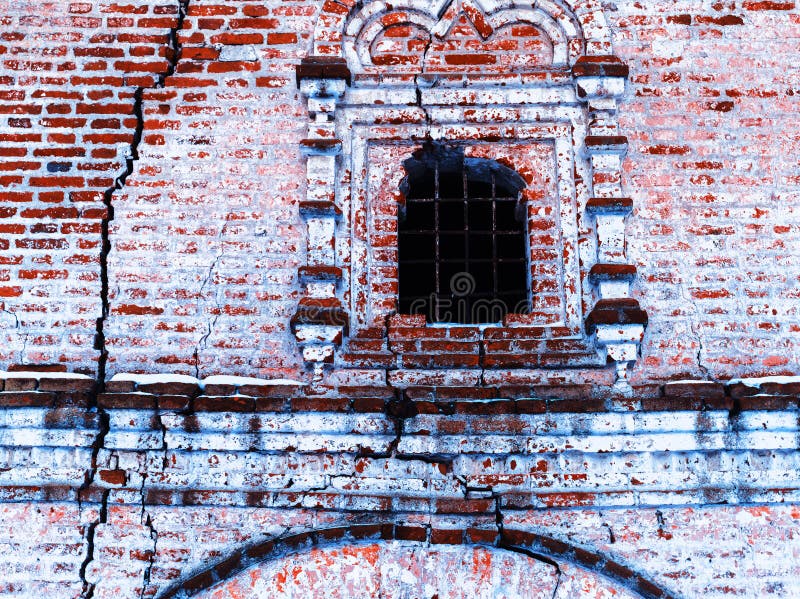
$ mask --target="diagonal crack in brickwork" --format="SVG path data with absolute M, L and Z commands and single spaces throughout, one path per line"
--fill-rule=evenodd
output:
M 98 378 L 101 384 L 105 381 L 108 353 L 106 345 L 105 324 L 110 312 L 108 259 L 111 251 L 110 224 L 114 219 L 114 207 L 113 200 L 116 192 L 123 189 L 129 176 L 133 173 L 135 163 L 139 158 L 139 149 L 143 136 L 145 122 L 143 111 L 143 95 L 146 88 L 139 86 L 134 93 L 134 103 L 133 114 L 136 120 L 135 130 L 126 161 L 125 170 L 115 179 L 114 184 L 104 192 L 103 197 L 106 213 L 101 222 L 101 248 L 100 261 L 101 303 L 102 307 L 101 316 L 97 319 L 96 328 L 95 347 L 100 353 L 98 364 Z M 158 75 L 152 89 L 163 88 L 168 78 L 175 73 L 181 54 L 181 47 L 179 33 L 183 26 L 191 0 L 177 0 L 177 15 L 175 25 L 168 31 L 168 63 L 166 71 Z
M 106 213 L 101 223 L 101 244 L 100 267 L 102 313 L 96 324 L 97 329 L 95 347 L 100 353 L 97 372 L 99 391 L 104 389 L 108 356 L 105 334 L 105 322 L 109 315 L 109 281 L 108 260 L 111 250 L 110 225 L 114 218 L 113 195 L 124 187 L 127 180 L 134 170 L 134 164 L 139 158 L 139 147 L 142 140 L 144 128 L 143 95 L 146 88 L 140 86 L 135 90 L 133 114 L 137 120 L 124 171 L 115 179 L 114 184 L 104 192 L 103 197 Z M 101 495 L 98 516 L 86 529 L 86 556 L 79 570 L 82 587 L 81 599 L 90 599 L 94 596 L 96 584 L 87 578 L 87 570 L 95 558 L 95 534 L 97 527 L 107 522 L 109 489 L 104 489 Z M 177 15 L 175 23 L 168 33 L 168 65 L 166 71 L 158 75 L 153 88 L 161 88 L 175 71 L 181 55 L 179 35 L 188 11 L 190 0 L 177 0 Z M 98 404 L 96 395 L 92 406 L 99 414 L 100 428 L 92 448 L 91 466 L 78 493 L 79 506 L 84 494 L 92 489 L 98 472 L 98 457 L 110 427 L 108 414 Z M 153 552 L 143 577 L 143 594 L 150 577 L 150 573 L 155 557 L 158 535 L 152 524 L 150 516 L 144 513 L 144 479 L 142 489 L 143 522 L 149 529 L 153 544 Z M 162 424 L 162 434 L 166 431 Z

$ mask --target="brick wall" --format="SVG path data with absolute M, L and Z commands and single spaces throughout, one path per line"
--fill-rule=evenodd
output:
M 318 8 L 306 3 L 279 3 L 255 6 L 252 2 L 192 2 L 181 32 L 182 59 L 163 89 L 144 92 L 144 127 L 139 166 L 115 201 L 116 217 L 111 229 L 109 350 L 111 370 L 154 370 L 183 372 L 268 373 L 295 374 L 299 358 L 286 331 L 297 300 L 296 280 L 297 256 L 302 247 L 297 211 L 305 172 L 297 148 L 302 135 L 304 110 L 294 83 L 294 67 L 304 54 Z
M 159 77 L 170 71 L 170 28 L 176 26 L 179 2 L 83 3 L 14 4 L 3 12 L 3 167 L 3 360 L 7 362 L 61 362 L 85 371 L 96 368 L 95 321 L 100 315 L 103 196 L 125 172 L 137 123 L 134 93 L 141 89 L 142 139 L 124 188 L 114 193 L 108 277 L 111 316 L 105 328 L 111 371 L 134 370 L 298 375 L 299 361 L 285 327 L 299 295 L 294 266 L 304 243 L 296 207 L 303 194 L 303 160 L 298 151 L 306 110 L 292 77 L 296 63 L 308 53 L 320 7 L 308 2 L 261 4 L 193 0 L 177 41 L 183 50 L 176 72 L 157 90 Z M 623 132 L 632 140 L 623 183 L 637 210 L 628 224 L 630 253 L 641 274 L 635 293 L 652 318 L 635 381 L 692 375 L 713 377 L 796 372 L 798 275 L 792 255 L 797 233 L 795 127 L 798 11 L 793 3 L 680 3 L 644 7 L 623 1 L 606 10 L 617 52 L 632 68 L 630 90 L 620 111 Z M 429 72 L 455 67 L 455 55 L 487 60 L 463 68 L 514 72 L 515 51 L 530 57 L 544 51 L 538 29 L 500 29 L 489 42 L 500 53 L 482 52 L 481 21 L 476 25 L 462 17 L 427 53 Z M 373 48 L 373 56 L 419 56 L 419 30 L 392 24 Z M 405 59 L 391 59 L 390 66 L 414 72 Z
M 337 42 L 324 38 L 351 3 L 300 0 L 0 2 L 0 365 L 18 372 L 0 376 L 0 594 L 12 597 L 172 597 L 258 594 L 268 580 L 321 597 L 334 575 L 393 594 L 450 591 L 429 567 L 463 567 L 478 596 L 491 594 L 510 572 L 539 572 L 535 582 L 572 597 L 574 584 L 599 596 L 798 597 L 798 384 L 783 380 L 746 385 L 710 383 L 740 376 L 800 375 L 799 193 L 800 8 L 795 2 L 701 1 L 603 3 L 616 53 L 632 69 L 618 118 L 630 144 L 621 182 L 635 209 L 627 224 L 628 259 L 639 268 L 634 294 L 650 317 L 629 397 L 608 393 L 615 373 L 598 362 L 593 347 L 570 327 L 539 327 L 565 310 L 590 310 L 591 293 L 578 289 L 571 309 L 561 279 L 537 281 L 540 320 L 520 327 L 428 327 L 418 318 L 391 314 L 397 284 L 391 248 L 404 153 L 395 146 L 375 144 L 368 173 L 342 172 L 342 187 L 354 188 L 355 233 L 370 225 L 371 255 L 344 274 L 362 273 L 374 303 L 350 315 L 363 326 L 340 348 L 333 370 L 311 385 L 289 325 L 303 291 L 297 269 L 306 262 L 306 158 L 299 150 L 308 129 L 308 101 L 297 91 L 296 66 L 314 50 L 330 54 Z M 465 73 L 521 77 L 562 51 L 530 24 L 489 30 L 474 2 L 465 0 L 452 28 L 428 47 L 422 26 L 387 22 L 370 47 L 366 77 L 406 80 L 419 88 L 431 73 L 456 79 Z M 509 146 L 499 154 L 464 136 L 471 155 L 499 158 L 528 182 L 529 219 L 541 216 L 541 243 L 559 235 L 558 204 L 539 189 L 556 187 L 552 153 L 540 144 Z M 383 137 L 417 147 L 403 132 L 463 106 L 428 112 L 413 93 L 406 102 L 379 88 L 380 103 L 365 108 Z M 579 282 L 586 278 L 591 228 L 580 220 L 574 233 Z M 123 371 L 188 374 L 206 379 L 132 380 L 107 380 Z M 548 277 L 563 267 L 563 252 L 531 245 Z M 491 133 L 501 140 L 524 110 L 511 107 Z M 86 377 L 27 371 L 52 362 Z M 470 125 L 492 118 L 493 106 L 470 112 Z M 382 194 L 358 196 L 358 180 L 368 179 Z M 258 376 L 260 380 L 212 382 L 215 374 Z M 564 75 L 543 70 L 529 77 L 543 85 Z M 405 580 L 387 572 L 396 560 L 408 565 Z M 565 40 L 566 52 L 580 53 L 580 38 Z M 602 3 L 571 2 L 585 15 Z M 663 382 L 684 377 L 708 381 L 691 385 Z M 584 213 L 565 201 L 560 214 Z
M 659 376 L 659 372 L 705 374 L 721 378 L 741 373 L 796 372 L 800 351 L 794 338 L 798 328 L 798 274 L 795 254 L 798 230 L 796 120 L 790 116 L 798 111 L 798 8 L 794 2 L 676 2 L 659 11 L 626 1 L 607 13 L 615 31 L 615 49 L 632 67 L 632 91 L 620 113 L 623 130 L 634 140 L 626 166 L 626 187 L 635 200 L 636 214 L 630 221 L 633 260 L 643 268 L 638 293 L 652 318 L 645 345 L 641 378 Z
M 176 23 L 177 3 L 136 0 L 124 3 L 100 2 L 7 2 L 0 4 L 2 32 L 0 39 L 0 135 L 3 159 L 0 187 L 1 228 L 0 317 L 0 360 L 7 363 L 61 362 L 79 370 L 94 371 L 98 356 L 95 346 L 96 320 L 102 316 L 101 279 L 102 228 L 108 214 L 105 197 L 127 171 L 137 127 L 136 89 L 152 87 L 168 67 L 170 56 L 168 33 Z
M 794 597 L 797 588 L 798 467 L 798 384 L 730 385 L 674 384 L 643 398 L 637 412 L 612 411 L 596 397 L 565 399 L 565 389 L 528 391 L 499 388 L 491 402 L 451 396 L 434 399 L 417 389 L 396 397 L 385 386 L 341 387 L 316 396 L 306 388 L 248 379 L 213 383 L 116 381 L 98 396 L 91 378 L 64 380 L 47 373 L 5 378 L 0 412 L 1 498 L 3 595 L 10 596 L 181 597 L 222 583 L 246 597 L 289 569 L 287 596 L 320 596 L 330 577 L 344 571 L 395 596 L 415 585 L 459 597 L 424 564 L 464 562 L 464 576 L 479 585 L 478 596 L 495 596 L 497 577 L 509 568 L 542 573 L 536 584 L 563 584 L 562 594 L 580 579 L 599 593 L 637 593 L 646 597 Z M 392 557 L 410 570 L 397 579 L 385 571 Z M 85 411 L 94 402 L 100 413 Z

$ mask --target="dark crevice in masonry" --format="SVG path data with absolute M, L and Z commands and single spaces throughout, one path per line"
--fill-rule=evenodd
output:
M 18 363 L 22 364 L 25 363 L 25 354 L 29 337 L 29 333 L 20 333 L 23 337 L 23 343 L 22 347 L 19 351 L 19 356 Z M 20 332 L 21 324 L 19 318 L 15 312 L 7 309 L 4 307 L 0 309 L 0 313 L 7 314 L 14 319 L 14 329 Z
M 85 474 L 84 482 L 77 492 L 78 509 L 80 514 L 82 510 L 84 494 L 92 491 L 98 469 L 98 459 L 100 450 L 104 447 L 105 438 L 110 429 L 110 422 L 109 415 L 103 410 L 97 407 L 97 399 L 96 394 L 91 401 L 98 412 L 98 420 L 99 428 L 98 433 L 92 445 L 92 452 L 90 464 L 90 468 Z M 81 599 L 90 599 L 94 596 L 95 584 L 87 581 L 86 574 L 87 567 L 94 560 L 94 539 L 97 526 L 107 522 L 107 515 L 108 501 L 110 489 L 103 489 L 100 501 L 98 517 L 88 525 L 85 538 L 87 543 L 86 556 L 79 569 L 79 575 L 82 585 Z
M 430 129 L 432 125 L 432 118 L 427 107 L 423 104 L 422 90 L 420 86 L 420 77 L 425 74 L 425 65 L 427 61 L 427 57 L 433 42 L 433 36 L 430 35 L 422 53 L 421 68 L 420 73 L 414 76 L 414 82 L 416 97 L 416 105 L 423 111 L 426 127 L 426 138 L 430 138 Z M 428 86 L 435 86 L 435 80 L 431 81 Z
M 397 449 L 400 443 L 404 428 L 404 415 L 408 411 L 408 407 L 405 395 L 402 390 L 394 387 L 391 382 L 389 376 L 393 369 L 387 368 L 384 372 L 386 389 L 391 389 L 394 394 L 394 398 L 385 403 L 385 415 L 393 421 L 395 428 L 395 437 L 389 445 L 385 457 L 391 457 L 397 453 Z M 397 312 L 393 311 L 385 315 L 384 320 L 384 332 L 387 342 L 387 348 L 393 355 L 396 367 L 398 366 L 397 362 L 398 354 L 392 349 L 390 335 L 391 319 Z
M 150 518 L 148 514 L 145 524 L 149 529 L 151 537 L 153 540 L 153 544 L 152 553 L 150 557 L 143 576 L 142 591 L 141 589 L 140 599 L 144 599 L 145 594 L 151 578 L 151 571 L 155 561 L 158 539 L 158 533 L 152 525 Z
M 145 513 L 144 490 L 144 483 L 147 475 L 143 476 L 142 491 L 142 510 L 144 518 L 142 524 L 148 529 L 150 537 L 153 541 L 152 548 L 147 565 L 143 573 L 142 582 L 142 586 L 140 594 L 140 599 L 144 599 L 147 590 L 151 579 L 151 574 L 156 558 L 158 543 L 158 533 L 153 524 L 150 515 Z
M 1 308 L 3 309 L 0 309 L 0 313 L 8 314 L 10 316 L 14 319 L 14 328 L 18 330 L 21 327 L 19 319 L 16 313 L 12 311 L 5 308 Z
M 498 530 L 498 534 L 502 537 L 504 530 L 504 519 L 501 507 L 501 495 L 493 493 L 495 508 L 495 520 L 496 526 Z
M 195 378 L 200 378 L 200 352 L 207 348 L 207 344 L 208 340 L 213 333 L 220 317 L 222 308 L 220 304 L 218 295 L 215 294 L 216 309 L 214 313 L 214 317 L 207 323 L 206 331 L 199 340 L 194 350 L 193 355 L 195 374 Z M 209 267 L 208 272 L 200 287 L 199 296 L 202 297 L 205 289 L 211 280 L 219 262 L 224 257 L 224 251 L 220 251 L 215 257 L 213 261 Z M 217 236 L 217 241 L 220 243 L 228 223 L 226 219 Z
M 102 312 L 96 323 L 95 348 L 100 352 L 98 362 L 98 393 L 104 391 L 108 356 L 105 332 L 105 324 L 109 314 L 109 283 L 108 260 L 111 249 L 110 224 L 114 218 L 113 198 L 115 193 L 124 187 L 127 179 L 133 172 L 135 163 L 139 158 L 138 149 L 143 137 L 144 126 L 143 99 L 145 87 L 137 87 L 133 95 L 134 104 L 132 110 L 136 123 L 124 171 L 115 180 L 113 186 L 104 192 L 103 197 L 106 213 L 101 222 L 101 238 L 100 271 Z M 102 489 L 98 517 L 88 525 L 86 532 L 86 556 L 79 569 L 79 576 L 82 583 L 81 599 L 91 599 L 95 592 L 95 583 L 89 582 L 86 577 L 88 567 L 95 557 L 95 534 L 98 526 L 107 522 L 109 489 Z M 98 468 L 98 457 L 110 428 L 109 415 L 99 406 L 96 394 L 91 400 L 91 409 L 96 410 L 98 415 L 99 429 L 92 447 L 91 465 L 77 494 L 79 512 L 82 508 L 84 494 L 93 491 Z M 168 33 L 168 45 L 166 55 L 168 62 L 167 70 L 156 79 L 153 88 L 163 87 L 167 78 L 174 74 L 180 55 L 179 32 L 183 26 L 190 0 L 178 0 L 178 13 L 175 25 Z M 154 552 L 145 574 L 145 580 L 149 580 L 149 573 L 154 559 L 157 537 L 148 516 L 147 520 L 154 543 Z
M 452 472 L 454 456 L 434 454 L 403 454 L 398 449 L 404 433 L 405 420 L 413 419 L 419 414 L 415 402 L 408 398 L 404 390 L 394 387 L 391 382 L 389 376 L 393 369 L 389 368 L 385 370 L 385 384 L 387 388 L 392 390 L 395 397 L 385 404 L 385 415 L 394 422 L 395 430 L 395 437 L 389 445 L 386 452 L 381 454 L 371 454 L 370 457 L 377 458 L 393 458 L 403 461 L 417 461 L 435 465 L 444 468 L 444 472 Z M 393 355 L 397 367 L 398 352 L 392 349 L 389 333 L 391 318 L 397 313 L 394 311 L 387 314 L 384 319 L 384 326 L 388 349 Z
M 671 538 L 671 534 L 666 531 L 666 523 L 663 514 L 660 510 L 656 510 L 655 513 L 656 518 L 658 527 L 657 532 L 659 538 L 666 539 Z
M 693 310 L 694 318 L 690 315 L 687 315 L 689 327 L 693 337 L 697 344 L 696 360 L 698 368 L 702 374 L 705 380 L 713 381 L 715 380 L 708 369 L 703 363 L 702 355 L 705 350 L 703 342 L 702 336 L 698 330 L 698 324 L 694 319 L 699 318 L 700 312 L 695 302 L 691 300 L 689 296 L 685 292 L 685 288 L 681 285 L 680 292 L 685 301 L 689 303 Z
M 101 223 L 100 279 L 101 283 L 101 315 L 96 322 L 95 349 L 99 351 L 97 374 L 101 389 L 105 382 L 108 354 L 105 331 L 105 324 L 109 314 L 109 283 L 108 260 L 111 249 L 110 224 L 114 219 L 113 197 L 116 192 L 124 187 L 127 179 L 133 172 L 135 163 L 139 158 L 138 149 L 142 140 L 144 128 L 143 95 L 146 88 L 141 86 L 136 88 L 133 95 L 134 103 L 132 112 L 136 122 L 128 156 L 125 161 L 125 169 L 115 180 L 113 185 L 103 193 L 103 203 L 107 211 Z M 167 49 L 166 56 L 168 63 L 165 72 L 159 75 L 151 88 L 163 88 L 167 78 L 174 74 L 181 54 L 181 47 L 179 41 L 179 32 L 183 26 L 190 0 L 178 0 L 177 5 L 178 12 L 175 26 L 169 30 L 167 37 Z
M 495 520 L 499 538 L 498 547 L 508 549 L 549 565 L 555 569 L 556 575 L 556 582 L 552 596 L 553 599 L 557 596 L 562 579 L 562 571 L 558 563 L 546 555 L 540 553 L 527 548 L 509 544 L 506 542 L 504 534 L 504 516 L 502 510 L 502 495 L 493 491 L 491 493 L 495 503 Z
M 140 488 L 141 509 L 140 518 L 143 526 L 147 527 L 149 535 L 153 542 L 151 551 L 147 565 L 143 571 L 142 586 L 140 595 L 140 599 L 144 599 L 148 586 L 150 582 L 152 569 L 155 563 L 158 547 L 158 542 L 159 536 L 158 532 L 153 524 L 151 516 L 146 512 L 146 496 L 145 487 L 148 476 L 146 472 L 142 474 L 142 480 Z M 154 402 L 154 421 L 161 433 L 162 444 L 161 448 L 163 452 L 161 465 L 162 471 L 166 470 L 168 463 L 168 444 L 166 439 L 167 429 L 162 419 L 160 409 L 157 398 Z
M 605 522 L 601 525 L 607 529 L 609 536 L 609 544 L 613 544 L 617 541 L 616 540 L 612 527 L 607 523 Z
M 406 397 L 404 392 L 400 389 L 393 388 L 395 398 L 388 403 L 386 407 L 386 414 L 395 423 L 395 437 L 390 444 L 388 448 L 387 457 L 400 457 L 398 449 L 404 430 L 405 420 L 412 418 L 417 415 L 417 410 L 415 404 Z

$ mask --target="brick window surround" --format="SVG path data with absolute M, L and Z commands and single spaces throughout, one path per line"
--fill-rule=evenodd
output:
M 315 55 L 305 58 L 297 71 L 299 89 L 308 100 L 309 130 L 300 148 L 307 157 L 307 199 L 300 207 L 307 226 L 307 261 L 298 272 L 306 290 L 291 324 L 305 360 L 320 381 L 325 365 L 358 366 L 381 363 L 381 355 L 359 355 L 359 339 L 386 340 L 380 349 L 392 355 L 382 363 L 423 373 L 479 367 L 492 370 L 496 376 L 533 369 L 602 369 L 610 362 L 616 363 L 616 389 L 628 393 L 627 371 L 636 359 L 647 318 L 629 292 L 637 269 L 627 263 L 624 221 L 632 208 L 621 187 L 621 165 L 628 146 L 617 125 L 617 101 L 624 93 L 628 68 L 614 56 L 602 11 L 534 3 L 528 9 L 511 2 L 411 2 L 402 6 L 373 1 L 321 18 L 315 41 Z M 418 315 L 398 316 L 398 225 L 406 161 L 426 144 L 445 141 L 457 147 L 467 159 L 493 160 L 523 177 L 529 247 L 531 302 L 529 314 L 508 313 L 498 326 L 456 326 L 444 332 Z M 516 45 L 516 58 L 501 61 L 489 51 L 515 31 L 529 41 Z M 482 42 L 485 53 L 473 50 Z

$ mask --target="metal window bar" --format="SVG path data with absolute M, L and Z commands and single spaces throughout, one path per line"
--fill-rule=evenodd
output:
M 461 167 L 460 172 L 447 172 L 449 183 L 460 175 L 462 192 L 458 198 L 451 188 L 443 187 L 443 174 L 439 163 L 435 162 L 432 169 L 433 183 L 433 197 L 406 198 L 407 222 L 413 221 L 408 216 L 414 213 L 415 206 L 433 203 L 433 226 L 399 227 L 399 239 L 412 243 L 411 235 L 433 237 L 433 258 L 403 256 L 402 241 L 399 259 L 400 267 L 400 311 L 407 311 L 415 302 L 423 301 L 429 322 L 438 322 L 437 305 L 457 300 L 466 303 L 466 314 L 457 314 L 457 321 L 467 324 L 474 322 L 476 303 L 494 300 L 506 302 L 502 315 L 527 301 L 527 257 L 523 254 L 517 257 L 500 256 L 497 240 L 518 237 L 519 246 L 524 252 L 526 228 L 521 222 L 518 228 L 508 228 L 509 218 L 505 213 L 505 228 L 498 228 L 498 205 L 515 213 L 518 203 L 517 198 L 504 196 L 498 197 L 496 177 L 492 174 L 490 184 L 490 195 L 486 198 L 484 185 L 479 185 L 474 197 L 469 197 L 477 181 L 470 180 L 468 168 Z M 463 265 L 463 271 L 471 275 L 476 283 L 470 293 L 462 296 L 451 293 L 451 281 L 442 281 L 443 266 Z M 474 231 L 470 226 L 470 207 L 472 203 L 491 203 L 491 227 Z M 434 276 L 433 288 L 421 294 L 415 275 L 416 267 L 427 266 L 432 267 Z M 455 221 L 443 222 L 443 206 L 459 203 L 463 204 L 461 227 Z M 454 237 L 463 235 L 463 255 L 455 258 L 443 257 L 443 245 L 458 242 Z M 491 250 L 482 254 L 470 246 L 470 240 L 488 236 L 491 240 Z M 481 265 L 491 265 L 491 284 L 486 277 L 475 276 Z M 503 265 L 514 269 L 513 282 L 508 281 L 508 270 L 501 275 Z M 413 287 L 414 291 L 408 292 L 407 287 Z M 476 211 L 475 218 L 482 214 Z

